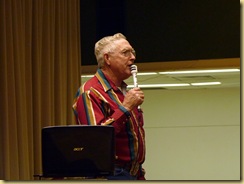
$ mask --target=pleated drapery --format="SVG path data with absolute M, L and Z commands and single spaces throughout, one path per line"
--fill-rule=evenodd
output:
M 72 104 L 74 96 L 80 84 L 80 13 L 79 0 L 1 0 L 0 5 L 0 102 L 0 179 L 6 180 L 32 180 L 34 174 L 41 174 L 41 129 L 46 126 L 63 125 L 75 124 L 72 109 Z

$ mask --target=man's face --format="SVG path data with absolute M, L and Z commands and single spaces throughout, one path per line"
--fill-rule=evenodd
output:
M 136 58 L 134 49 L 132 47 L 127 40 L 121 39 L 116 41 L 115 42 L 116 46 L 112 53 L 111 52 L 110 58 L 111 62 L 110 63 L 110 67 L 113 72 L 119 79 L 124 80 L 130 77 L 131 76 L 131 72 L 130 67 L 134 62 Z

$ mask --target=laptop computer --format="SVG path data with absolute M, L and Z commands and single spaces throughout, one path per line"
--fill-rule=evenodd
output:
M 110 175 L 114 173 L 115 148 L 114 137 L 114 128 L 111 126 L 102 126 L 70 125 L 68 126 L 54 126 L 46 127 L 42 128 L 42 163 L 43 177 L 94 177 L 105 176 Z

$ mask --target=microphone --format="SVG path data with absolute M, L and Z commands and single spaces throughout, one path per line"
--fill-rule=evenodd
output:
M 137 71 L 138 73 L 137 66 L 135 65 L 131 65 L 130 70 L 131 68 L 131 73 L 133 77 L 134 87 L 138 87 L 137 78 Z M 142 107 L 138 106 L 138 110 L 141 110 L 141 108 Z
M 138 73 L 137 66 L 135 65 L 131 65 L 130 70 L 131 68 L 131 72 L 133 77 L 134 87 L 138 87 L 137 78 L 137 71 Z

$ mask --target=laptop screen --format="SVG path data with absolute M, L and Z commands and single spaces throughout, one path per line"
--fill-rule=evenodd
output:
M 75 125 L 69 126 L 56 126 L 44 127 L 42 130 L 42 161 L 43 177 L 89 177 L 104 176 L 113 174 L 114 170 L 115 149 L 114 140 L 114 128 L 111 126 L 97 126 Z

